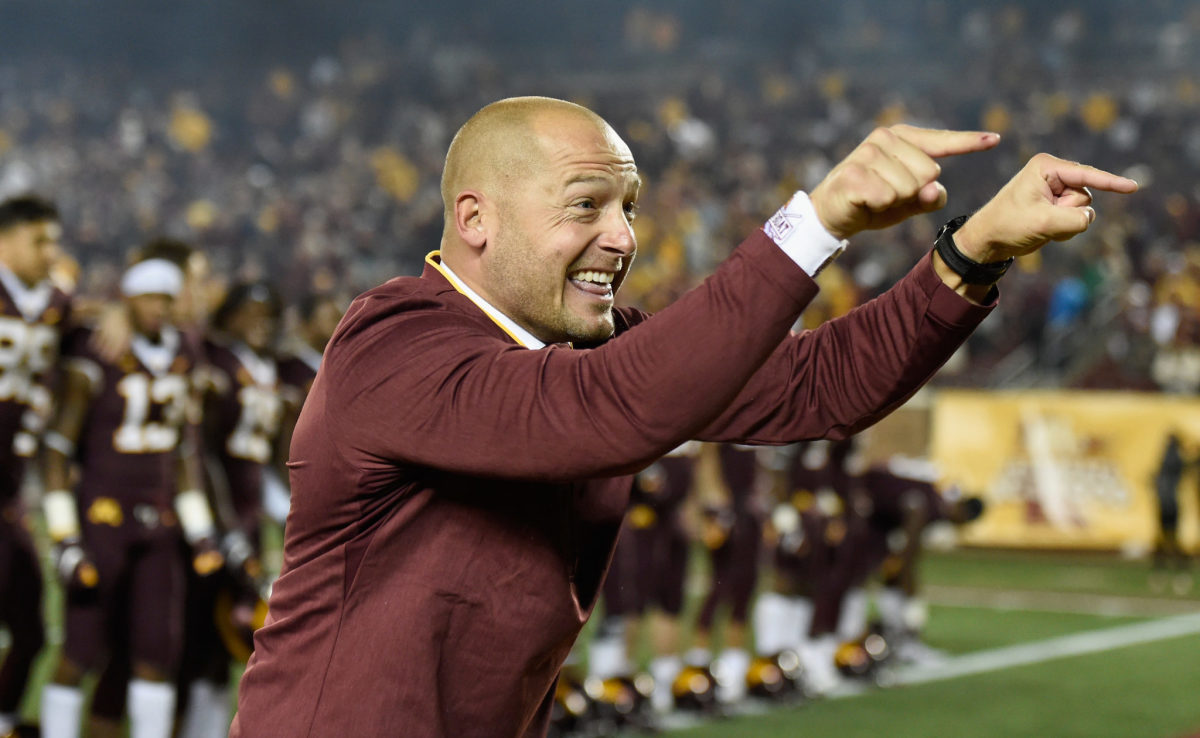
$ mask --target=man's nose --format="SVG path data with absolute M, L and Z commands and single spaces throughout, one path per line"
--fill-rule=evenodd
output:
M 624 256 L 628 256 L 636 251 L 636 242 L 632 226 L 623 209 L 616 209 L 606 217 L 603 226 L 603 232 L 597 242 L 604 250 Z

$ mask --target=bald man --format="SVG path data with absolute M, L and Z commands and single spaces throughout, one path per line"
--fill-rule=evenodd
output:
M 988 312 L 1006 259 L 1084 230 L 1094 216 L 1085 186 L 1132 192 L 1134 182 L 1046 156 L 1037 157 L 950 238 L 950 261 L 930 254 L 886 294 L 848 316 L 809 333 L 790 335 L 788 330 L 817 290 L 813 277 L 860 230 L 887 226 L 945 204 L 936 158 L 991 148 L 997 135 L 897 127 L 876 130 L 809 195 L 798 193 L 699 287 L 653 317 L 612 304 L 636 251 L 632 226 L 640 184 L 630 149 L 598 115 L 564 101 L 521 97 L 488 105 L 463 126 L 448 151 L 444 175 L 445 223 L 440 252 L 430 253 L 421 277 L 394 279 L 356 299 L 332 339 L 294 434 L 289 463 L 293 496 L 283 567 L 241 688 L 233 738 L 320 736 L 544 736 L 558 672 L 595 602 L 626 506 L 631 474 L 689 438 L 763 444 L 853 433 L 900 404 L 944 362 Z

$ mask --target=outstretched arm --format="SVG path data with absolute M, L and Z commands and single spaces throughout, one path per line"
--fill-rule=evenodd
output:
M 389 470 L 398 462 L 462 473 L 525 479 L 566 480 L 633 472 L 688 438 L 779 443 L 850 432 L 866 426 L 901 403 L 938 369 L 988 311 L 955 295 L 927 262 L 888 297 L 815 335 L 787 340 L 789 327 L 817 289 L 796 260 L 758 231 L 705 283 L 663 311 L 595 350 L 523 350 L 506 341 L 473 307 L 464 312 L 451 297 L 434 300 L 384 288 L 354 305 L 330 348 L 328 394 L 315 407 L 307 424 L 335 434 L 354 463 Z M 808 198 L 825 229 L 839 239 L 867 228 L 882 228 L 945 203 L 937 157 L 989 148 L 999 140 L 995 135 L 895 127 L 876 131 L 823 181 Z
M 966 284 L 934 252 L 888 292 L 838 319 L 784 341 L 722 415 L 698 437 L 707 440 L 736 440 L 784 444 L 809 437 L 844 437 L 872 424 L 902 403 L 934 374 L 988 313 L 981 307 L 991 286 Z M 1095 217 L 1088 186 L 1120 193 L 1136 191 L 1135 181 L 1039 153 L 953 236 L 962 254 L 982 264 L 1034 252 L 1052 240 L 1065 240 L 1085 230 Z M 869 206 L 859 211 L 859 224 L 872 222 Z M 971 302 L 958 299 L 944 288 L 948 287 Z

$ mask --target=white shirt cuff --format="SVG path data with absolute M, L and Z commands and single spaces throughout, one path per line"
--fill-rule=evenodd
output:
M 790 200 L 773 215 L 763 226 L 764 231 L 805 273 L 814 278 L 845 249 L 848 242 L 834 237 L 822 225 L 807 194 L 798 190 Z

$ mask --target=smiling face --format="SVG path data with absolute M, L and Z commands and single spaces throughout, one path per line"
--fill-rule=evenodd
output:
M 631 223 L 640 181 L 629 149 L 608 127 L 600 128 L 587 119 L 549 118 L 539 121 L 534 131 L 547 160 L 508 195 L 499 213 L 499 230 L 488 246 L 483 263 L 486 285 L 496 306 L 543 341 L 593 341 L 607 339 L 614 331 L 612 312 L 615 291 L 620 286 L 637 250 Z
M 506 162 L 470 197 L 479 203 L 478 268 L 461 275 L 481 296 L 541 340 L 548 342 L 604 340 L 614 334 L 613 297 L 628 271 L 637 249 L 631 224 L 641 183 L 630 150 L 611 128 L 588 110 L 553 100 L 510 127 L 517 129 L 499 142 L 508 149 Z

